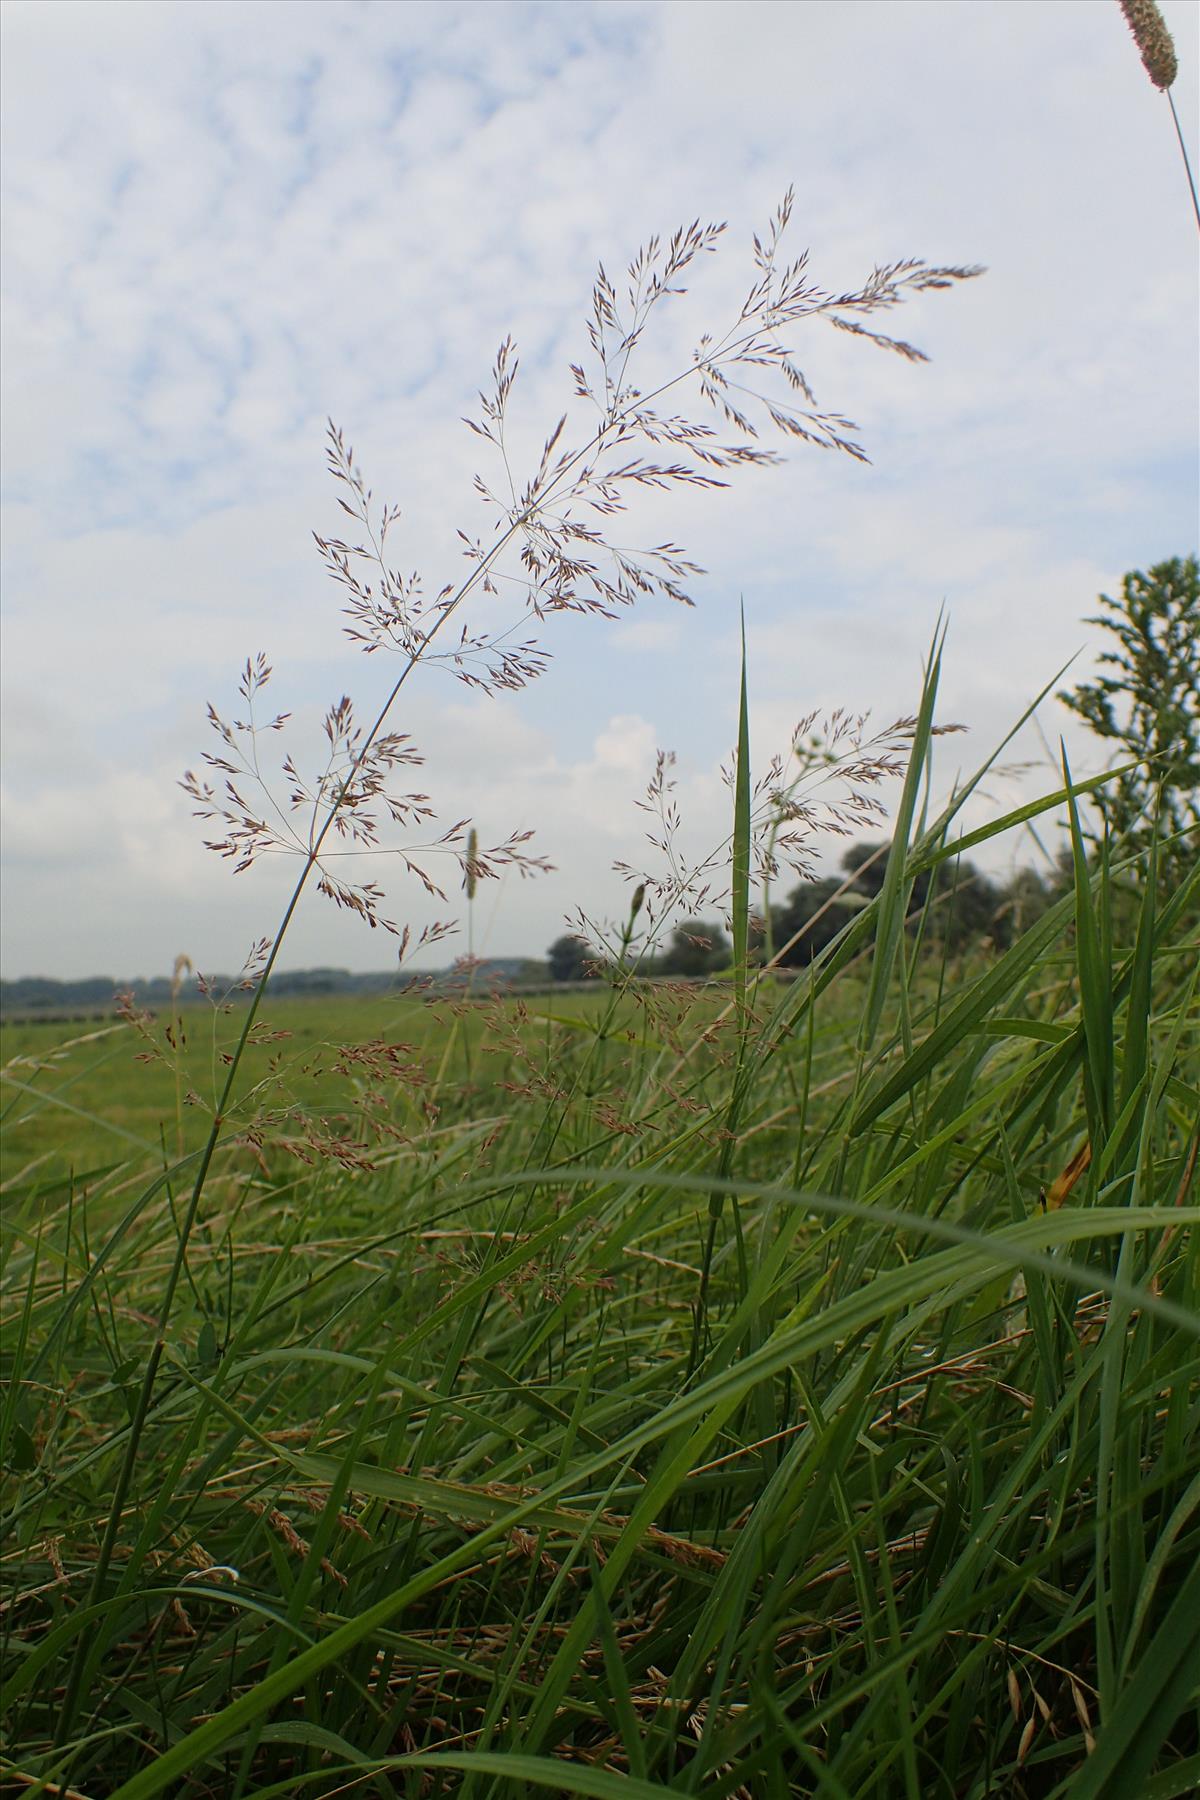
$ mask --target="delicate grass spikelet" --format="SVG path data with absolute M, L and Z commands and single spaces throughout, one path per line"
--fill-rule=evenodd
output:
M 464 885 L 468 903 L 474 900 L 477 886 L 476 861 L 478 846 L 477 830 L 473 826 L 468 834 Z
M 1169 89 L 1176 78 L 1178 66 L 1174 44 L 1155 0 L 1119 0 L 1120 6 L 1135 40 L 1144 66 L 1154 86 L 1163 91 Z

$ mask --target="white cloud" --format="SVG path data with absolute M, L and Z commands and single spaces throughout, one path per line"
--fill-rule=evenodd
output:
M 620 624 L 614 632 L 614 641 L 620 649 L 638 655 L 672 652 L 678 649 L 683 639 L 683 626 L 674 618 L 646 618 Z

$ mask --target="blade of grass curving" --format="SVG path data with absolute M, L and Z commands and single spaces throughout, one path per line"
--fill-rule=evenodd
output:
M 1171 1556 L 1176 1540 L 1189 1520 L 1200 1511 L 1200 1474 L 1196 1474 L 1161 1531 L 1149 1558 L 1138 1593 L 1125 1644 L 1119 1673 L 1123 1682 L 1127 1679 L 1130 1665 L 1142 1631 Z
M 892 842 L 879 898 L 874 951 L 868 992 L 859 1039 L 861 1053 L 868 1053 L 876 1035 L 903 929 L 912 883 L 906 872 L 913 819 L 931 742 L 945 626 L 940 620 L 930 648 L 905 779 L 893 826 Z
M 1095 1751 L 1068 1787 L 1072 1800 L 1142 1800 L 1152 1768 L 1166 1739 L 1194 1695 L 1200 1676 L 1200 1562 L 1196 1562 L 1184 1579 L 1159 1628 L 1098 1733 Z
M 966 1279 L 978 1287 L 1000 1268 L 1035 1259 L 1059 1276 L 1089 1285 L 1098 1280 L 1094 1270 L 1051 1259 L 1042 1249 L 1110 1233 L 1196 1222 L 1200 1209 L 1145 1207 L 1136 1210 L 1095 1208 L 1078 1215 L 1068 1209 L 985 1235 L 945 1221 L 903 1221 L 907 1227 L 954 1239 L 954 1248 L 928 1255 L 893 1277 L 882 1276 L 824 1309 L 794 1331 L 777 1331 L 762 1350 L 683 1396 L 614 1444 L 608 1456 L 588 1460 L 570 1477 L 577 1486 L 591 1467 L 632 1456 L 641 1446 L 673 1433 L 677 1449 L 665 1447 L 654 1478 L 625 1528 L 604 1574 L 615 1582 L 653 1519 L 657 1506 L 695 1464 L 754 1383 L 786 1368 L 793 1361 L 925 1296 L 946 1294 Z M 557 1497 L 554 1486 L 516 1505 L 501 1518 L 336 1629 L 314 1646 L 219 1710 L 117 1789 L 111 1800 L 148 1800 L 318 1673 L 382 1627 L 413 1600 L 477 1557 L 482 1549 Z M 1194 1317 L 1142 1290 L 1136 1301 L 1200 1335 Z M 572 1656 L 593 1633 L 593 1611 L 586 1606 L 563 1640 L 562 1656 L 569 1641 Z M 553 1724 L 561 1683 L 554 1681 L 553 1705 L 549 1686 L 529 1724 L 547 1732 Z M 700 1176 L 671 1185 L 707 1193 L 711 1178 Z M 835 1212 L 853 1203 L 823 1199 L 821 1206 Z
M 1073 901 L 1067 897 L 1050 908 L 1008 951 L 972 984 L 908 1058 L 893 1070 L 863 1102 L 851 1119 L 849 1129 L 853 1135 L 864 1131 L 899 1099 L 916 1087 L 933 1069 L 944 1061 L 959 1043 L 983 1021 L 1043 959 L 1072 912 Z
M 297 1720 L 276 1722 L 262 1728 L 258 1738 L 263 1742 L 299 1746 L 320 1751 L 325 1757 L 336 1756 L 348 1759 L 343 1766 L 349 1769 L 362 1769 L 369 1764 L 369 1758 L 358 1756 L 354 1746 L 336 1732 L 313 1722 Z M 242 1750 L 246 1747 L 244 1740 L 236 1740 L 228 1746 L 229 1751 Z
M 664 1800 L 674 1790 L 639 1777 L 523 1753 L 497 1751 L 461 1752 L 428 1751 L 387 1759 L 367 1766 L 381 1772 L 406 1770 L 447 1770 L 467 1776 L 488 1774 L 510 1783 L 519 1791 L 522 1786 L 548 1789 L 566 1796 L 580 1796 L 582 1800 Z
M 1075 886 L 1075 948 L 1080 1005 L 1086 1050 L 1086 1084 L 1093 1155 L 1098 1155 L 1108 1137 L 1113 1117 L 1114 1063 L 1111 974 L 1103 960 L 1101 932 L 1076 797 L 1073 792 L 1067 797 Z M 1072 786 L 1065 744 L 1060 747 L 1065 786 Z M 1106 857 L 1098 873 L 1102 887 L 1110 879 Z
M 611 1700 L 618 1734 L 629 1763 L 629 1772 L 636 1779 L 645 1781 L 647 1771 L 641 1728 L 633 1705 L 629 1678 L 595 1552 L 589 1542 L 588 1560 L 593 1598 L 608 1685 L 608 1696 Z
M 922 873 L 949 859 L 958 857 L 1044 814 L 1061 808 L 1072 794 L 1082 797 L 1099 790 L 1141 765 L 1130 761 L 1024 804 L 953 840 L 944 841 L 944 833 L 952 818 L 943 814 L 914 850 L 909 870 L 914 875 Z M 961 810 L 962 800 L 990 768 L 993 756 L 967 788 L 955 793 L 954 814 Z
M 1095 1466 L 1095 1545 L 1093 1563 L 1096 1674 L 1102 1723 L 1111 1715 L 1117 1680 L 1116 1640 L 1125 1622 L 1121 1617 L 1118 1596 L 1129 1584 L 1120 1566 L 1122 1545 L 1112 1517 L 1118 1509 L 1117 1497 L 1121 1476 L 1119 1449 L 1130 1442 L 1120 1431 L 1122 1394 L 1127 1382 L 1128 1328 L 1129 1308 L 1120 1298 L 1113 1303 L 1104 1322 L 1103 1336 L 1094 1354 L 1100 1364 L 1099 1435 Z M 1117 1276 L 1128 1277 L 1133 1241 L 1126 1237 L 1122 1243 Z
M 1157 845 L 1152 841 L 1139 910 L 1123 1036 L 1121 1080 L 1118 1105 L 1123 1109 L 1141 1085 L 1148 1067 L 1156 920 L 1156 902 L 1158 879 Z
M 369 1778 L 447 1770 L 467 1775 L 497 1775 L 501 1765 L 508 1780 L 556 1789 L 560 1794 L 579 1795 L 585 1800 L 662 1800 L 671 1790 L 606 1770 L 592 1770 L 550 1759 L 520 1757 L 502 1752 L 478 1751 L 461 1753 L 432 1751 L 357 1759 L 341 1764 L 324 1761 L 319 1769 L 293 1773 L 282 1780 L 256 1789 L 251 1800 L 294 1800 L 309 1787 L 319 1785 L 331 1794 L 340 1795 L 360 1790 Z M 430 1791 L 425 1783 L 405 1789 L 405 1794 L 419 1795 Z M 397 1792 L 394 1782 L 379 1791 L 391 1796 Z M 352 1778 L 329 1789 L 329 1781 L 344 1776 Z M 454 1789 L 438 1788 L 439 1795 L 460 1791 L 460 1783 Z M 609 1784 L 597 1788 L 596 1782 Z
M 741 623 L 741 653 L 738 737 L 734 778 L 734 827 L 732 837 L 732 913 L 734 1002 L 737 1032 L 737 1046 L 717 1173 L 723 1182 L 731 1173 L 738 1130 L 748 1087 L 747 1047 L 749 1042 L 750 1020 L 747 998 L 751 845 L 751 786 L 744 606 Z M 695 1309 L 689 1375 L 699 1361 L 708 1325 L 709 1288 L 718 1224 L 725 1205 L 726 1189 L 719 1185 L 709 1197 L 708 1222 L 701 1258 L 700 1291 Z M 743 1290 L 748 1282 L 740 1216 L 733 1198 L 734 1223 Z
M 1191 1800 L 1200 1789 L 1200 1754 L 1195 1754 L 1176 1760 L 1172 1767 L 1151 1778 L 1146 1785 L 1140 1800 Z
M 744 1045 L 749 1026 L 747 1004 L 751 855 L 751 784 L 745 620 L 743 603 L 741 609 L 741 658 L 738 729 L 734 784 L 734 824 L 732 846 L 732 914 L 733 978 L 737 1008 L 739 1047 Z

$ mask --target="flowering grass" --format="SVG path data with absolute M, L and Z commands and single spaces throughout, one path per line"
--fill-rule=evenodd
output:
M 570 1007 L 463 997 L 421 1026 L 297 1038 L 271 1003 L 269 978 L 308 887 L 409 947 L 380 883 L 340 859 L 364 850 L 438 893 L 438 855 L 474 889 L 503 867 L 537 872 L 524 833 L 484 846 L 466 819 L 435 827 L 430 796 L 389 786 L 422 757 L 392 719 L 415 672 L 438 662 L 470 684 L 511 691 L 545 667 L 540 632 L 555 613 L 613 611 L 648 593 L 683 603 L 694 568 L 676 545 L 622 548 L 607 523 L 641 487 L 719 486 L 768 459 L 760 428 L 859 459 L 855 426 L 820 408 L 786 338 L 814 320 L 918 362 L 870 316 L 979 272 L 906 261 L 879 268 L 853 294 L 828 294 L 779 252 L 791 198 L 760 240 L 742 313 L 678 374 L 641 387 L 628 372 L 649 320 L 723 229 L 693 225 L 634 259 L 625 297 L 601 269 L 573 397 L 594 417 L 579 438 L 553 428 L 532 477 L 514 480 L 505 436 L 517 358 L 506 340 L 475 426 L 497 472 L 476 482 L 491 536 L 462 535 L 467 575 L 430 591 L 386 560 L 398 510 L 377 505 L 336 429 L 329 460 L 359 540 L 316 539 L 360 648 L 400 658 L 381 703 L 330 705 L 318 758 L 281 750 L 279 792 L 264 773 L 289 716 L 262 717 L 266 656 L 246 660 L 238 721 L 208 711 L 218 744 L 184 786 L 235 867 L 287 852 L 299 870 L 285 916 L 249 959 L 241 1003 L 209 992 L 210 1013 L 129 1018 L 95 1067 L 10 1065 L 5 1095 L 17 1140 L 59 1114 L 115 1141 L 63 1171 L 37 1142 L 5 1184 L 1 1779 L 7 1791 L 113 1800 L 359 1795 L 509 1800 L 540 1791 L 633 1800 L 659 1795 L 1168 1800 L 1200 1782 L 1200 1324 L 1195 1227 L 1200 1081 L 1196 869 L 1171 894 L 1118 842 L 1088 853 L 1078 811 L 1098 781 L 1062 785 L 955 842 L 961 811 L 993 757 L 937 811 L 925 784 L 938 718 L 939 633 L 915 711 L 872 739 L 844 713 L 833 763 L 803 762 L 826 802 L 775 764 L 756 782 L 744 656 L 727 840 L 710 859 L 684 860 L 665 760 L 647 799 L 667 875 L 637 880 L 625 923 L 597 929 L 607 985 Z M 813 834 L 877 817 L 874 783 L 904 773 L 882 885 L 794 982 L 754 966 L 752 903 L 788 858 L 803 870 Z M 951 962 L 935 920 L 955 855 L 1068 807 L 1074 884 L 1005 950 Z M 726 983 L 701 991 L 639 980 L 640 961 L 673 914 L 702 900 L 725 906 L 734 953 Z M 116 1125 L 131 1040 L 140 1046 L 157 1133 Z M 688 389 L 719 425 L 673 408 Z

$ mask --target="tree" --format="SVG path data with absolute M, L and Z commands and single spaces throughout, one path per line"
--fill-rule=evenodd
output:
M 804 882 L 794 889 L 785 904 L 772 910 L 772 940 L 780 952 L 779 961 L 783 967 L 806 967 L 833 939 L 848 921 L 859 903 L 844 897 L 830 905 L 831 898 L 843 884 L 837 876 Z M 795 943 L 790 942 L 798 933 L 802 933 Z
M 841 857 L 839 866 L 847 874 L 854 874 L 854 889 L 868 898 L 872 898 L 882 890 L 890 847 L 889 843 L 861 842 L 850 846 Z
M 803 935 L 779 959 L 786 966 L 806 966 L 831 942 L 860 908 L 881 893 L 890 845 L 866 842 L 850 845 L 839 862 L 844 875 L 804 883 L 793 891 L 785 906 L 772 911 L 773 942 L 784 947 L 798 931 Z M 1014 910 L 1013 897 L 965 859 L 950 859 L 940 870 L 926 928 L 926 942 L 945 943 L 952 952 L 959 952 L 988 938 L 1001 947 L 1011 941 Z M 916 877 L 909 899 L 910 929 L 914 929 L 929 900 L 934 878 L 927 870 Z M 847 876 L 852 878 L 845 892 L 840 893 Z
M 842 856 L 840 866 L 845 873 L 854 875 L 854 890 L 867 898 L 872 898 L 882 891 L 891 847 L 890 843 L 865 842 L 852 845 Z M 915 877 L 909 904 L 910 911 L 922 908 L 929 892 L 932 878 L 930 872 L 925 871 Z
M 555 940 L 546 953 L 551 977 L 554 981 L 577 981 L 585 979 L 589 971 L 590 955 L 589 947 L 583 939 L 571 934 L 564 934 Z
M 697 920 L 687 920 L 673 930 L 670 944 L 658 965 L 659 972 L 666 975 L 701 976 L 714 973 L 728 965 L 731 953 L 730 942 L 720 925 Z
M 1113 762 L 1137 757 L 1139 764 L 1098 791 L 1095 802 L 1108 829 L 1135 847 L 1149 840 L 1155 816 L 1154 794 L 1159 794 L 1158 833 L 1161 840 L 1181 831 L 1193 834 L 1192 848 L 1177 845 L 1166 853 L 1168 863 L 1196 857 L 1194 835 L 1200 826 L 1200 569 L 1195 555 L 1126 574 L 1118 601 L 1100 594 L 1101 613 L 1085 622 L 1101 626 L 1116 641 L 1098 659 L 1108 672 L 1058 697 L 1114 748 Z
M 1045 878 L 1033 868 L 1025 866 L 1016 869 L 998 897 L 998 906 L 993 920 L 990 934 L 998 949 L 1005 949 L 1014 942 L 1039 919 L 1054 901 L 1061 889 L 1056 870 Z
M 932 917 L 932 926 L 935 937 L 946 943 L 951 951 L 959 952 L 986 939 L 995 943 L 1002 937 L 1007 917 L 1004 893 L 966 858 L 955 858 L 946 865 L 945 874 L 940 883 Z

